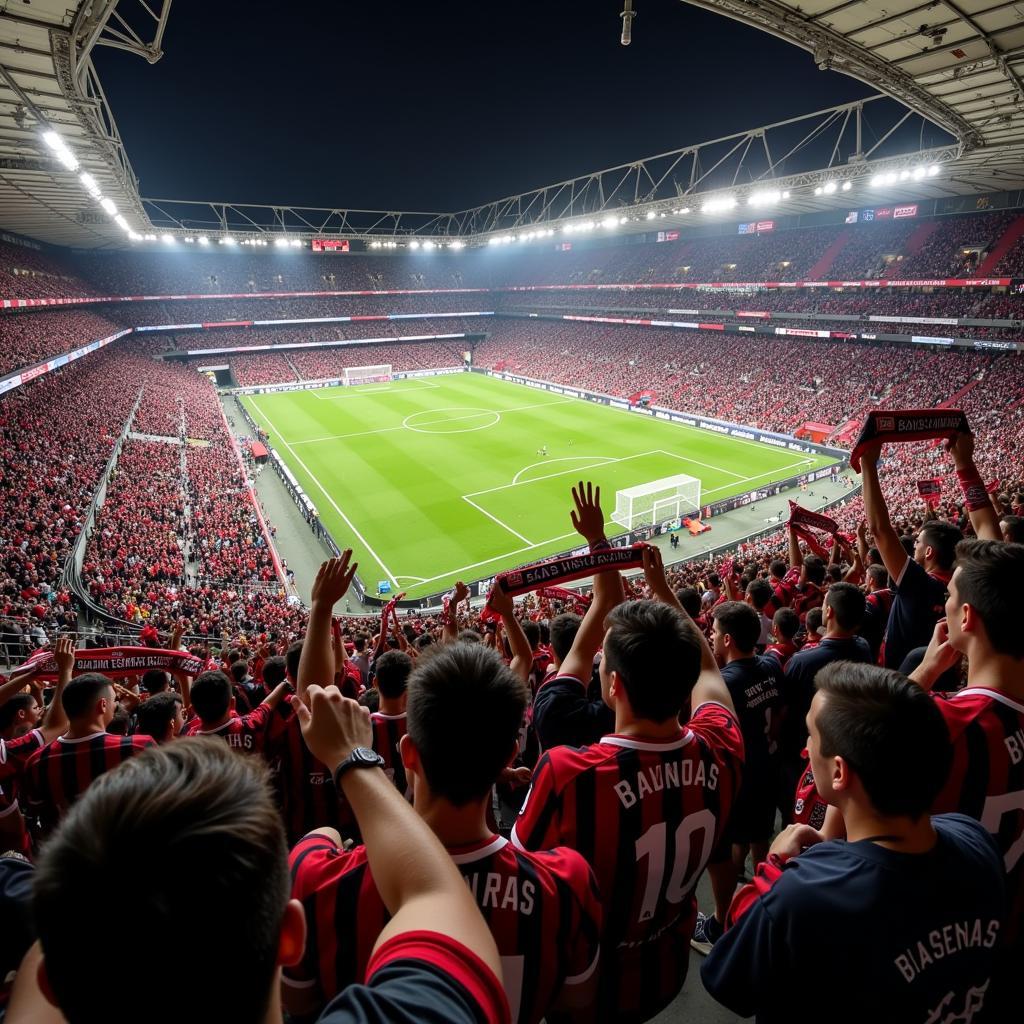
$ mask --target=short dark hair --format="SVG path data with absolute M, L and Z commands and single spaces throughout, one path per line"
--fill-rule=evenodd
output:
M 242 683 L 249 675 L 248 662 L 241 660 L 233 663 L 230 667 L 230 673 L 232 678 L 235 683 Z
M 166 691 L 170 685 L 170 680 L 168 675 L 165 671 L 158 669 L 150 669 L 143 674 L 141 680 L 141 687 L 149 693 L 154 694 L 160 693 Z
M 202 672 L 193 683 L 190 692 L 192 706 L 199 718 L 204 722 L 213 722 L 224 716 L 229 709 L 232 696 L 232 684 L 227 675 L 219 670 Z
M 800 626 L 800 620 L 798 615 L 792 608 L 784 607 L 777 610 L 773 617 L 773 632 L 779 639 L 792 640 L 799 630 Z
M 934 549 L 936 563 L 944 570 L 950 570 L 955 562 L 957 545 L 963 540 L 963 534 L 961 530 L 951 523 L 939 520 L 926 522 L 921 530 L 921 538 L 924 543 Z
M 786 575 L 789 570 L 789 566 L 787 562 L 781 559 L 776 559 L 771 561 L 769 569 L 770 575 L 777 580 L 782 580 Z
M 180 1009 L 173 1000 L 152 998 L 166 981 L 166 963 L 179 961 L 187 949 L 190 980 L 204 992 L 203 1020 L 261 1021 L 272 994 L 281 924 L 289 893 L 287 850 L 283 828 L 271 794 L 268 771 L 259 758 L 238 758 L 222 741 L 197 737 L 150 749 L 99 777 L 74 805 L 42 851 L 34 877 L 33 915 L 45 958 L 47 976 L 64 1016 L 73 1024 L 98 1020 L 118 1024 L 137 1021 L 142 1005 L 148 1022 L 167 1024 L 180 1019 Z M 133 911 L 148 923 L 147 955 L 119 980 L 116 1000 L 94 982 L 124 950 L 124 916 L 92 913 L 95 901 L 125 864 L 146 864 L 131 886 Z M 232 912 L 212 915 L 197 930 L 194 906 L 230 905 Z M 78 920 L 90 919 L 88 943 L 67 924 L 69 915 Z M 225 977 L 247 979 L 244 985 L 224 985 Z
M 852 632 L 858 630 L 863 622 L 866 606 L 866 597 L 860 588 L 849 582 L 839 582 L 831 585 L 824 598 L 825 605 L 833 611 L 836 623 L 842 630 Z
M 561 613 L 550 622 L 550 639 L 552 650 L 560 662 L 565 660 L 570 652 L 583 619 L 579 615 L 572 613 Z
M 376 687 L 380 692 L 381 696 L 392 699 L 401 697 L 406 691 L 409 677 L 413 667 L 412 657 L 400 650 L 393 650 L 384 653 L 374 662 L 374 674 Z
M 289 646 L 285 656 L 287 675 L 293 680 L 297 680 L 303 645 L 303 641 L 296 641 Z
M 9 729 L 13 724 L 19 712 L 28 710 L 37 701 L 31 693 L 18 693 L 7 700 L 0 708 L 0 732 Z
M 1010 514 L 1000 516 L 1000 525 L 1008 541 L 1019 544 L 1024 542 L 1024 517 Z
M 929 811 L 945 783 L 952 763 L 952 749 L 946 724 L 932 697 L 898 672 L 869 664 L 840 661 L 826 665 L 816 676 L 816 686 L 826 697 L 816 719 L 822 757 L 842 756 L 858 776 L 874 809 L 885 816 L 905 816 L 916 820 Z
M 719 631 L 730 636 L 736 649 L 742 653 L 749 654 L 753 652 L 760 636 L 761 626 L 759 615 L 755 609 L 746 603 L 738 601 L 726 601 L 716 606 L 713 612 L 714 621 L 718 624 Z
M 774 593 L 773 589 L 767 581 L 762 579 L 753 579 L 747 585 L 746 590 L 746 594 L 750 597 L 752 605 L 757 611 L 761 611 L 773 597 Z
M 822 558 L 816 555 L 807 555 L 804 559 L 804 573 L 807 580 L 819 586 L 824 582 L 826 574 L 826 564 Z
M 96 703 L 101 697 L 105 689 L 113 689 L 113 681 L 100 673 L 86 673 L 72 679 L 65 688 L 62 695 L 62 706 L 68 718 L 73 721 L 93 712 Z
M 482 637 L 479 632 L 471 628 L 463 628 L 458 634 L 457 639 L 459 643 L 470 644 L 482 643 Z
M 678 716 L 687 702 L 700 672 L 702 644 L 693 624 L 673 606 L 646 600 L 624 602 L 607 616 L 608 633 L 604 643 L 604 662 L 609 672 L 615 671 L 621 680 L 633 711 L 638 717 L 659 723 Z
M 407 731 L 419 753 L 430 790 L 458 807 L 486 796 L 511 757 L 527 706 L 527 687 L 505 664 L 497 652 L 480 644 L 458 643 L 434 647 L 418 659 L 408 684 Z
M 816 607 L 808 610 L 805 617 L 805 626 L 808 634 L 813 633 L 817 634 L 817 629 L 823 625 L 823 612 L 821 607 Z
M 284 681 L 287 675 L 287 670 L 286 659 L 281 656 L 274 656 L 269 658 L 264 662 L 262 671 L 264 684 L 270 691 Z
M 721 577 L 715 572 L 708 573 L 708 582 L 710 587 L 720 587 L 722 583 Z
M 1019 659 L 1024 657 L 1024 632 L 1021 628 L 1019 609 L 1019 595 L 1024 575 L 1024 545 L 990 540 L 964 540 L 956 548 L 957 567 L 956 586 L 959 599 L 973 608 L 980 617 L 992 648 L 998 653 Z
M 156 694 L 140 704 L 136 712 L 136 733 L 150 736 L 160 739 L 165 738 L 169 726 L 175 717 L 177 706 L 183 706 L 183 697 L 175 692 L 165 692 Z
M 361 705 L 368 708 L 373 713 L 379 712 L 381 693 L 376 688 L 370 687 L 360 694 L 356 701 Z
M 697 618 L 701 613 L 701 597 L 696 588 L 689 586 L 679 588 L 676 592 L 676 597 L 686 613 L 693 619 Z
M 874 563 L 866 567 L 866 572 L 880 589 L 884 589 L 888 581 L 888 573 L 884 565 Z

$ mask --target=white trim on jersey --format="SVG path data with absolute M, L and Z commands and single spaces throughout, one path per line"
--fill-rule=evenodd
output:
M 657 742 L 636 740 L 626 737 L 615 735 L 606 735 L 599 740 L 599 744 L 619 746 L 631 749 L 656 752 L 672 750 L 681 748 L 693 740 L 693 733 L 687 730 L 678 739 L 669 741 Z
M 458 865 L 470 863 L 483 859 L 502 849 L 510 842 L 502 836 L 498 835 L 489 843 L 478 850 L 456 855 L 456 854 L 451 855 L 452 861 Z
M 954 701 L 961 697 L 967 696 L 980 695 L 986 696 L 1016 710 L 1019 713 L 1024 714 L 1024 705 L 1020 704 L 1008 697 L 1004 694 L 984 687 L 968 687 L 952 695 L 949 699 Z

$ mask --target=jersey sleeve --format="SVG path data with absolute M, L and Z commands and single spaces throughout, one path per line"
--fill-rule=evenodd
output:
M 742 901 L 742 916 L 716 942 L 701 968 L 701 978 L 705 987 L 714 999 L 742 1017 L 751 1017 L 775 1005 L 782 994 L 788 999 L 794 991 L 786 957 L 786 936 L 766 908 L 764 897 L 770 886 L 763 893 L 753 884 L 738 892 L 730 911 L 731 918 L 738 902 Z
M 534 771 L 532 783 L 511 834 L 511 840 L 518 848 L 528 850 L 545 850 L 559 845 L 559 832 L 561 808 L 561 796 L 556 784 L 555 771 L 550 752 L 543 755 Z
M 565 985 L 576 985 L 586 983 L 597 969 L 599 956 L 603 912 L 597 880 L 592 868 L 578 852 L 565 847 L 553 849 L 550 854 L 559 858 L 559 873 L 565 880 L 572 894 L 574 903 L 574 916 L 571 946 L 568 952 Z
M 614 728 L 614 717 L 602 700 L 589 700 L 586 682 L 572 676 L 557 676 L 544 682 L 537 691 L 533 706 L 534 724 L 542 748 L 549 749 L 561 745 L 582 746 L 599 741 L 601 737 Z
M 36 728 L 22 736 L 9 741 L 0 740 L 0 784 L 20 773 L 34 753 L 46 744 L 41 732 Z
M 965 698 L 955 699 L 956 693 L 931 692 L 930 694 L 943 717 L 950 735 L 951 742 L 955 745 L 970 725 L 978 716 L 979 709 L 976 702 Z
M 695 709 L 688 723 L 688 728 L 716 754 L 720 762 L 732 762 L 738 765 L 742 764 L 745 754 L 742 734 L 737 717 L 724 706 L 714 702 L 705 702 Z
M 255 710 L 245 715 L 242 719 L 244 727 L 255 732 L 259 732 L 266 729 L 270 723 L 274 709 L 268 704 L 264 702 L 258 705 Z
M 907 560 L 898 578 L 894 584 L 893 590 L 905 600 L 912 600 L 925 595 L 929 577 L 925 570 L 915 559 L 908 556 Z

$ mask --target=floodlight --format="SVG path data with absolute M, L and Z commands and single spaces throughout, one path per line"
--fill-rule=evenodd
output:
M 161 240 L 166 244 L 174 244 L 175 240 L 174 236 L 168 233 L 166 233 L 161 236 Z
M 301 239 L 296 238 L 291 240 L 290 245 L 293 248 L 298 248 L 303 246 L 303 243 Z
M 61 164 L 70 171 L 78 171 L 79 162 L 61 137 L 53 129 L 42 134 L 43 141 L 51 148 Z
M 732 196 L 725 196 L 707 200 L 702 207 L 702 212 L 707 213 L 713 213 L 727 211 L 735 207 L 738 201 Z
M 925 166 L 918 166 L 913 169 L 912 176 L 914 180 L 920 180 L 925 177 L 927 172 Z
M 427 240 L 422 243 L 422 248 L 425 250 L 431 250 L 435 248 L 435 244 L 431 240 Z
M 83 172 L 79 177 L 80 182 L 93 198 L 97 199 L 101 199 L 101 191 L 99 186 L 94 177 L 87 172 Z
M 236 240 L 232 237 L 228 235 L 224 235 L 220 240 L 221 244 L 232 246 L 236 245 Z
M 409 248 L 413 250 L 417 250 L 420 248 L 420 244 L 418 240 L 413 239 L 409 243 Z
M 188 244 L 193 244 L 195 241 L 194 237 L 190 236 L 185 236 L 183 239 L 184 242 Z
M 148 241 L 154 241 L 158 238 L 154 233 L 146 233 L 143 238 Z
M 927 173 L 929 177 L 933 177 L 937 175 L 940 169 L 938 165 L 932 164 L 928 169 Z
M 852 183 L 849 181 L 845 181 L 842 185 L 842 191 L 850 191 L 852 187 Z
M 787 190 L 782 192 L 782 199 L 787 200 L 789 199 L 791 195 L 790 191 Z
M 462 240 L 456 239 L 450 243 L 449 248 L 456 250 L 461 250 L 465 247 L 465 243 Z
M 820 196 L 823 194 L 823 190 L 821 186 L 819 186 L 814 189 L 814 196 Z
M 910 171 L 903 169 L 899 174 L 899 179 L 901 181 L 910 179 L 911 175 Z
M 134 242 L 142 240 L 143 236 L 131 229 L 128 233 L 129 240 Z
M 109 198 L 105 197 L 99 201 L 101 206 L 111 217 L 116 216 L 118 211 L 113 201 Z
M 646 217 L 647 220 L 653 220 L 656 216 L 656 212 L 652 210 L 647 212 Z
M 495 245 L 500 244 L 501 240 L 499 236 L 491 236 L 488 240 L 488 245 Z
M 206 236 L 199 236 L 198 239 L 199 244 L 204 245 L 204 246 L 209 244 L 209 238 Z
M 830 181 L 823 186 L 823 193 L 829 195 L 834 194 L 837 190 L 837 186 L 834 181 Z
M 274 240 L 275 247 L 282 248 L 288 246 L 288 240 L 282 237 L 279 237 Z
M 125 218 L 119 214 L 114 218 L 116 224 L 124 230 L 129 231 L 131 230 L 129 225 Z
M 613 229 L 617 227 L 619 223 L 618 218 L 612 217 L 608 217 L 601 221 L 601 226 L 606 229 Z

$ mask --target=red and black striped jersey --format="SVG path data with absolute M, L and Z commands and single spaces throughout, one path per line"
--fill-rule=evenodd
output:
M 14 796 L 16 783 L 31 756 L 44 746 L 46 742 L 40 729 L 33 729 L 23 735 L 10 740 L 0 739 L 0 785 L 4 786 L 9 796 Z
M 37 751 L 27 763 L 24 774 L 24 794 L 29 812 L 38 817 L 44 830 L 52 827 L 96 778 L 146 749 L 156 745 L 151 737 L 143 735 L 122 736 L 110 734 L 105 731 L 74 739 L 63 736 L 57 738 Z
M 593 873 L 580 854 L 565 848 L 533 853 L 518 850 L 503 837 L 493 835 L 488 841 L 449 850 L 488 923 L 502 959 L 505 986 L 514 1022 L 536 1024 L 545 1016 L 564 985 L 583 984 L 596 970 L 602 911 Z M 376 939 L 389 918 L 369 871 L 364 846 L 346 852 L 324 835 L 311 835 L 302 840 L 291 852 L 292 895 L 305 905 L 308 931 L 306 952 L 302 964 L 285 970 L 285 985 L 313 988 L 322 1002 L 364 976 Z
M 744 749 L 737 717 L 720 704 L 704 703 L 674 740 L 654 742 L 613 734 L 586 748 L 555 747 L 543 756 L 534 773 L 532 786 L 511 837 L 520 848 L 539 849 L 563 845 L 579 851 L 595 870 L 605 911 L 599 1008 L 606 1020 L 639 1021 L 650 1018 L 676 996 L 686 977 L 689 947 L 696 916 L 695 886 L 722 835 L 739 786 Z
M 373 732 L 372 749 L 385 760 L 384 772 L 403 795 L 410 796 L 409 788 L 403 763 L 400 756 L 399 747 L 400 740 L 407 733 L 407 717 L 405 713 L 397 715 L 388 715 L 379 712 L 371 714 L 371 723 Z
M 289 699 L 275 707 L 271 729 L 272 742 L 265 753 L 275 772 L 275 785 L 289 843 L 293 844 L 317 828 L 332 827 L 348 837 L 355 833 L 355 822 L 350 807 L 333 784 L 332 768 L 324 765 L 311 754 L 303 739 L 297 716 L 293 710 Z
M 818 830 L 823 827 L 828 805 L 820 796 L 817 791 L 813 772 L 806 748 L 805 748 L 800 755 L 804 761 L 804 767 L 796 787 L 791 823 L 796 824 L 806 824 Z
M 246 753 L 263 753 L 267 745 L 269 728 L 272 718 L 272 707 L 265 703 L 260 703 L 252 712 L 239 716 L 232 717 L 222 725 L 212 729 L 206 729 L 203 722 L 197 717 L 186 723 L 184 734 L 189 737 L 200 736 L 219 736 L 233 749 Z
M 993 837 L 1004 859 L 1010 903 L 1007 933 L 1011 940 L 1024 938 L 1024 706 L 1000 692 L 980 687 L 970 687 L 952 694 L 933 694 L 949 730 L 954 749 L 953 764 L 947 782 L 933 809 L 933 813 L 958 811 L 977 819 Z

